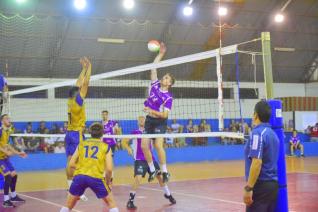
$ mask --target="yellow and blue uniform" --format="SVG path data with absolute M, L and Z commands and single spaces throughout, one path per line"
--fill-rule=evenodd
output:
M 66 150 L 67 157 L 73 155 L 78 145 L 83 139 L 83 130 L 85 127 L 86 118 L 84 100 L 80 95 L 79 92 L 75 97 L 68 100 L 68 126 L 65 138 Z
M 105 170 L 105 166 L 106 154 L 110 151 L 110 147 L 99 139 L 89 139 L 79 143 L 78 148 L 78 153 L 79 155 L 78 160 L 74 174 L 74 179 L 69 191 L 72 195 L 77 196 L 81 196 L 85 192 L 86 188 L 91 188 L 98 198 L 103 198 L 107 196 L 110 192 L 110 188 L 106 185 L 104 176 Z
M 10 161 L 9 158 L 4 152 L 0 151 L 0 173 L 4 175 L 6 175 L 10 172 L 12 172 L 15 170 Z M 9 129 L 0 128 L 0 147 L 4 148 L 8 145 L 9 141 L 10 133 L 11 135 L 12 131 L 9 127 Z

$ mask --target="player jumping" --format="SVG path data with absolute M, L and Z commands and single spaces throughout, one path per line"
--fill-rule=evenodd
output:
M 69 194 L 67 200 L 67 207 L 63 207 L 59 212 L 69 212 L 75 207 L 76 203 L 84 193 L 87 188 L 89 188 L 96 194 L 97 198 L 101 199 L 107 204 L 109 208 L 109 212 L 117 212 L 119 211 L 117 207 L 110 188 L 113 165 L 111 153 L 109 145 L 102 141 L 103 131 L 103 126 L 99 123 L 95 123 L 90 126 L 90 133 L 92 138 L 87 140 L 81 141 L 71 159 L 69 164 L 72 169 L 75 169 L 74 174 L 74 178 L 69 190 Z M 106 177 L 104 177 L 104 173 L 106 173 Z
M 145 125 L 145 134 L 165 134 L 167 127 L 167 121 L 169 113 L 172 107 L 173 98 L 169 90 L 175 82 L 175 78 L 169 73 L 165 74 L 159 82 L 157 75 L 157 70 L 154 68 L 151 72 L 151 84 L 149 90 L 149 95 L 147 99 L 144 103 L 144 111 L 148 114 L 146 118 Z M 162 172 L 163 182 L 165 183 L 169 181 L 170 174 L 168 172 L 166 162 L 166 154 L 163 146 L 164 140 L 163 138 L 156 138 L 154 142 L 154 146 L 158 154 Z M 142 149 L 148 164 L 150 171 L 148 182 L 152 181 L 156 176 L 158 174 L 158 170 L 156 170 L 154 165 L 151 152 L 149 147 L 150 143 L 150 139 L 143 139 L 142 144 Z M 161 42 L 160 51 L 154 61 L 155 63 L 161 61 L 166 52 L 166 46 Z
M 129 139 L 124 139 L 122 143 L 124 148 L 127 150 L 128 154 L 133 156 L 135 161 L 134 164 L 134 182 L 132 186 L 132 190 L 130 191 L 130 195 L 129 200 L 127 204 L 127 208 L 130 209 L 137 209 L 137 208 L 134 204 L 134 200 L 136 195 L 136 191 L 140 185 L 141 179 L 145 177 L 146 173 L 150 173 L 150 171 L 146 160 L 145 159 L 141 146 L 142 140 L 142 139 L 137 138 L 139 139 L 132 139 L 132 141 L 131 145 L 128 145 Z M 164 197 L 169 200 L 171 204 L 175 204 L 177 202 L 176 201 L 171 194 L 167 184 L 163 183 L 162 176 L 158 173 L 157 177 L 159 184 L 164 190 Z M 138 129 L 133 131 L 132 134 L 143 134 L 144 130 L 145 123 L 145 119 L 143 116 L 139 116 L 141 117 L 138 117 L 138 124 L 139 128 Z M 154 157 L 152 156 L 154 163 L 155 168 L 160 172 L 160 168 Z M 150 148 L 152 151 L 152 146 L 150 143 Z
M 76 86 L 71 88 L 69 92 L 68 107 L 68 126 L 65 138 L 67 161 L 68 161 L 66 170 L 67 180 L 69 187 L 72 183 L 72 177 L 71 171 L 69 168 L 69 162 L 71 157 L 74 153 L 78 145 L 83 139 L 83 131 L 85 127 L 86 118 L 84 100 L 87 94 L 89 82 L 91 74 L 91 64 L 87 57 L 83 57 L 85 58 L 81 58 L 80 62 L 82 66 L 82 70 L 76 83 Z M 82 200 L 87 201 L 87 199 L 84 195 L 80 197 Z

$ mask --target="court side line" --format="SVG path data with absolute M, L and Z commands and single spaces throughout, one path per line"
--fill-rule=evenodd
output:
M 203 199 L 222 202 L 233 204 L 240 205 L 245 205 L 244 203 L 233 201 L 223 199 L 213 198 L 208 197 L 204 196 L 189 194 L 181 192 L 175 192 L 175 191 L 172 193 L 177 194 L 190 197 L 201 199 Z M 154 191 L 162 192 L 162 190 L 150 188 L 145 187 L 141 186 L 142 187 L 138 187 L 145 190 L 149 190 Z
M 20 196 L 24 196 L 24 197 L 38 201 L 44 203 L 55 206 L 61 208 L 64 206 L 53 202 L 38 198 L 23 194 L 19 193 Z M 82 212 L 81 211 L 74 209 L 72 209 L 72 211 L 78 212 Z

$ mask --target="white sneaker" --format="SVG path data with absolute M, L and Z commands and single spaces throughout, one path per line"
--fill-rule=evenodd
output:
M 80 195 L 80 199 L 85 202 L 89 200 L 88 199 L 85 195 L 82 195 L 81 197 Z

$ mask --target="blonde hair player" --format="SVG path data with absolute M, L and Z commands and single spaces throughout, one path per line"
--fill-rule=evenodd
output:
M 160 81 L 158 80 L 157 71 L 156 69 L 151 69 L 151 84 L 149 90 L 149 95 L 147 99 L 144 103 L 144 110 L 147 114 L 145 124 L 145 134 L 165 134 L 167 127 L 167 121 L 169 113 L 172 107 L 173 98 L 169 90 L 174 83 L 175 83 L 175 79 L 172 74 L 168 73 L 164 75 Z M 154 146 L 158 154 L 162 172 L 163 182 L 165 183 L 169 181 L 170 174 L 168 172 L 166 162 L 166 154 L 163 146 L 164 140 L 163 138 L 156 138 L 154 141 Z M 150 143 L 150 139 L 143 139 L 142 144 L 142 149 L 149 167 L 150 171 L 148 181 L 152 181 L 157 176 L 159 172 L 155 168 L 152 157 L 152 154 L 149 147 Z M 160 61 L 164 56 L 166 52 L 166 47 L 164 43 L 160 43 L 160 50 L 154 61 L 155 63 Z
M 117 207 L 110 188 L 113 167 L 112 154 L 109 145 L 102 141 L 103 131 L 103 125 L 100 123 L 93 123 L 90 127 L 90 133 L 92 138 L 80 142 L 77 148 L 70 161 L 70 167 L 75 169 L 74 174 L 74 178 L 69 190 L 69 194 L 67 200 L 67 207 L 63 207 L 59 212 L 68 212 L 72 210 L 75 206 L 81 195 L 83 195 L 86 189 L 89 188 L 96 194 L 97 198 L 101 199 L 107 204 L 109 208 L 109 212 L 117 212 L 119 211 Z M 104 173 L 106 173 L 106 177 L 104 177 Z
M 72 87 L 69 91 L 68 108 L 68 124 L 65 141 L 67 160 L 68 161 L 66 169 L 67 180 L 69 187 L 72 183 L 72 173 L 69 167 L 69 162 L 76 149 L 79 144 L 83 139 L 83 130 L 85 127 L 86 117 L 84 100 L 87 94 L 91 73 L 92 65 L 88 58 L 85 57 L 80 59 L 80 62 L 82 66 L 82 70 L 80 74 L 76 83 L 76 86 Z M 81 198 L 83 201 L 87 201 L 86 195 L 82 195 Z

